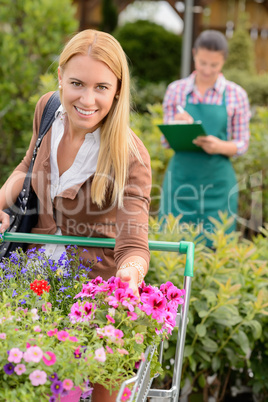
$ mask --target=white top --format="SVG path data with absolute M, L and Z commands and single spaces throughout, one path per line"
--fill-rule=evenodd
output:
M 60 176 L 59 177 L 59 172 L 57 160 L 57 155 L 58 147 L 64 133 L 64 122 L 66 115 L 62 104 L 57 110 L 55 114 L 56 118 L 52 126 L 50 163 L 51 165 L 51 198 L 53 203 L 54 198 L 65 190 L 75 185 L 86 181 L 96 170 L 100 144 L 100 128 L 96 129 L 93 133 L 87 133 L 83 143 L 80 148 L 71 167 Z M 65 250 L 64 245 L 50 244 L 43 245 L 43 247 L 47 256 L 57 261 Z M 62 235 L 60 228 L 59 227 L 54 235 Z

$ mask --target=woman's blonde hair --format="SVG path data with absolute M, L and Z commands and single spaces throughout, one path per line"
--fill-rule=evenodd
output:
M 108 66 L 118 79 L 118 99 L 116 97 L 108 114 L 105 118 L 101 127 L 101 138 L 99 154 L 96 170 L 91 189 L 91 199 L 100 207 L 104 204 L 109 189 L 112 189 L 111 197 L 112 203 L 117 203 L 119 207 L 123 207 L 123 192 L 127 177 L 128 171 L 129 152 L 132 151 L 137 155 L 138 151 L 130 131 L 129 126 L 130 100 L 129 101 L 130 85 L 129 71 L 127 60 L 124 52 L 118 41 L 110 34 L 99 31 L 88 29 L 77 34 L 67 43 L 60 56 L 59 61 L 59 66 L 64 73 L 65 64 L 74 56 L 80 54 L 85 55 L 89 55 L 96 60 L 103 62 Z M 112 180 L 113 186 L 110 186 Z

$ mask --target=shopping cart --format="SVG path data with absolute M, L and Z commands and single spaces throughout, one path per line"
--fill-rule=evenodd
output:
M 186 254 L 186 260 L 184 274 L 184 288 L 185 292 L 184 301 L 178 314 L 176 322 L 178 330 L 173 376 L 171 388 L 169 390 L 163 389 L 151 389 L 154 378 L 151 378 L 150 371 L 150 362 L 157 348 L 152 345 L 146 349 L 144 361 L 141 364 L 136 375 L 122 383 L 116 401 L 120 402 L 124 391 L 125 387 L 130 387 L 132 391 L 131 395 L 128 400 L 130 402 L 146 402 L 148 397 L 154 400 L 177 402 L 179 399 L 181 375 L 182 366 L 189 307 L 191 287 L 191 283 L 193 275 L 194 257 L 194 243 L 182 241 L 178 243 L 161 241 L 149 241 L 149 247 L 150 251 L 160 251 L 177 252 L 182 254 Z M 115 239 L 99 238 L 93 238 L 66 236 L 44 235 L 17 233 L 10 233 L 6 232 L 3 236 L 3 241 L 12 242 L 23 242 L 33 244 L 37 243 L 42 244 L 49 244 L 47 243 L 93 247 L 114 248 L 115 244 Z M 162 362 L 163 350 L 163 341 L 159 353 L 159 358 Z

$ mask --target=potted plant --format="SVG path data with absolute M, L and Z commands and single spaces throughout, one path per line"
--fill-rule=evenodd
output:
M 140 298 L 135 297 L 130 288 L 118 278 L 113 277 L 106 281 L 99 277 L 88 282 L 86 269 L 81 263 L 75 248 L 70 248 L 68 254 L 57 263 L 46 258 L 42 251 L 19 252 L 12 254 L 10 258 L 1 263 L 0 322 L 0 401 L 62 401 L 79 386 L 80 392 L 72 402 L 79 399 L 81 392 L 85 396 L 91 392 L 91 384 L 97 384 L 105 387 L 110 391 L 118 390 L 124 380 L 133 376 L 149 345 L 156 345 L 170 335 L 174 326 L 178 305 L 182 303 L 184 291 L 177 288 L 170 282 L 163 284 L 159 288 L 144 284 L 139 288 Z M 155 352 L 151 364 L 151 375 L 162 371 Z M 125 388 L 123 400 L 127 401 L 131 393 L 131 389 Z

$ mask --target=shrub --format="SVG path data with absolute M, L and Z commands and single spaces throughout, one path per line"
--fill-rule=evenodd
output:
M 234 82 L 244 88 L 248 95 L 250 104 L 253 108 L 257 106 L 268 106 L 268 74 L 257 75 L 255 74 L 249 74 L 248 72 L 239 70 L 239 69 L 232 68 L 224 71 L 225 77 L 229 80 Z
M 1 182 L 5 179 L 25 154 L 25 143 L 29 143 L 31 132 L 34 109 L 34 105 L 29 102 L 30 97 L 36 93 L 40 75 L 45 73 L 53 64 L 62 47 L 67 36 L 77 29 L 77 22 L 74 17 L 75 10 L 70 0 L 65 0 L 58 2 L 51 0 L 41 0 L 37 2 L 33 0 L 26 0 L 22 1 L 14 0 L 10 8 L 10 0 L 2 0 L 0 15 L 0 50 L 1 54 L 0 77 L 0 90 L 1 94 L 0 105 L 0 135 L 1 139 L 0 148 Z
M 190 307 L 182 374 L 182 385 L 190 382 L 190 391 L 203 388 L 203 400 L 207 401 L 210 395 L 217 401 L 222 401 L 226 390 L 230 391 L 231 382 L 229 382 L 230 375 L 235 378 L 241 377 L 241 371 L 247 372 L 250 367 L 253 373 L 251 383 L 261 397 L 267 396 L 267 386 L 268 376 L 262 371 L 262 383 L 260 379 L 260 371 L 256 365 L 257 358 L 264 364 L 267 358 L 267 333 L 266 328 L 268 312 L 268 291 L 267 236 L 267 231 L 251 241 L 245 240 L 239 241 L 239 233 L 233 233 L 226 236 L 224 233 L 229 224 L 224 216 L 223 223 L 218 223 L 216 232 L 213 238 L 216 252 L 205 247 L 200 243 L 196 245 L 194 276 L 192 284 Z M 176 286 L 181 285 L 186 259 L 185 255 L 167 254 L 152 251 L 151 264 L 147 278 L 148 282 L 157 284 L 164 280 L 173 282 Z M 179 218 L 169 217 L 168 224 L 168 230 L 159 231 L 159 222 L 151 217 L 150 224 L 151 229 L 150 238 L 154 240 L 178 241 L 183 240 L 196 242 L 196 234 L 190 232 L 184 233 L 179 230 Z M 172 378 L 172 369 L 176 338 L 175 333 L 165 344 L 164 362 L 163 366 L 166 371 L 166 378 L 161 378 L 161 386 Z
M 166 30 L 162 27 L 149 21 L 140 20 L 133 23 L 127 23 L 123 26 L 116 29 L 113 34 L 122 46 L 130 61 L 130 67 L 133 75 L 138 77 L 142 81 L 149 81 L 154 82 L 165 81 L 169 82 L 179 77 L 181 56 L 181 37 Z

